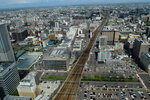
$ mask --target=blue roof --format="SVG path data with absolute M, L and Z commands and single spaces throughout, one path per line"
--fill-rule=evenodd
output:
M 55 41 L 48 41 L 49 46 L 50 45 L 55 43 Z

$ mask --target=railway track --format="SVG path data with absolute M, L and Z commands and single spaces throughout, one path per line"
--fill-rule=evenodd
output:
M 90 40 L 89 44 L 88 45 L 84 51 L 79 58 L 76 64 L 71 70 L 68 76 L 67 77 L 67 78 L 57 93 L 53 98 L 53 100 L 75 100 L 76 98 L 77 92 L 80 84 L 82 72 L 83 72 L 84 66 L 89 56 L 89 54 L 92 48 L 93 47 L 96 40 L 99 35 L 99 34 L 102 30 L 104 26 L 105 25 L 108 18 L 108 15 L 106 15 L 103 20 L 101 24 L 101 26 L 100 24 L 94 32 L 93 31 L 93 36 Z

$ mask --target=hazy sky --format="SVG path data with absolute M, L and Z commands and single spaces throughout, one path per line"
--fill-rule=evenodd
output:
M 128 3 L 133 2 L 150 2 L 150 0 L 0 0 L 0 7 L 5 7 L 7 8 L 15 6 L 20 6 L 18 7 L 25 6 L 33 6 L 31 5 L 36 6 L 41 6 L 39 5 L 44 6 L 44 5 L 48 6 L 53 6 L 58 5 L 56 6 L 61 5 L 69 5 L 84 4 L 97 4 L 112 3 L 126 3 L 130 2 Z

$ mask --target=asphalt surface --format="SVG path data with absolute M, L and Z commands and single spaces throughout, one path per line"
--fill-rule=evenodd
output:
M 150 91 L 145 90 L 142 85 L 141 83 L 127 83 L 119 82 L 121 83 L 113 82 L 81 82 L 80 86 L 80 90 L 78 91 L 77 100 L 150 100 Z
M 139 74 L 140 78 L 142 79 L 144 83 L 148 90 L 149 88 L 150 90 L 150 75 L 148 74 Z

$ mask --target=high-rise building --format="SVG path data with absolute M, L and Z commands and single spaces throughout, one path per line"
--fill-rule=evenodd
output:
M 0 27 L 0 62 L 3 61 L 1 62 L 10 61 L 15 61 L 14 55 L 13 52 L 11 45 L 9 36 L 7 28 L 5 24 L 1 24 Z
M 150 37 L 150 27 L 147 27 L 146 32 L 146 36 L 149 37 Z
M 55 27 L 58 28 L 59 28 L 59 22 L 55 22 Z
M 115 42 L 118 42 L 119 40 L 120 32 L 118 31 L 103 31 L 102 34 L 103 35 L 107 36 L 107 43 L 109 44 L 113 44 L 114 46 Z
M 104 46 L 108 45 L 107 44 L 107 37 L 105 35 L 101 35 L 103 36 L 100 36 L 99 41 L 99 47 Z
M 14 57 L 14 54 L 11 46 L 10 39 L 8 33 L 8 31 L 5 25 L 3 24 L 1 24 L 0 27 L 0 86 L 2 89 L 0 90 L 3 90 L 4 95 L 11 94 L 16 90 L 17 85 L 18 85 L 20 80 L 19 75 L 17 71 L 16 65 Z
M 0 100 L 2 100 L 5 96 L 5 95 L 4 91 L 2 87 L 0 87 Z
M 142 52 L 149 52 L 150 50 L 150 43 L 148 43 L 148 42 L 143 40 L 139 38 L 140 39 L 135 39 L 135 40 L 133 44 L 133 52 L 132 56 L 133 54 L 133 58 L 138 59 L 140 58 Z
M 15 62 L 0 62 L 0 87 L 2 87 L 5 95 L 10 94 L 11 94 L 15 91 L 17 86 L 18 86 L 20 80 L 19 75 L 17 71 L 17 69 L 15 65 L 16 65 Z
M 148 52 L 144 52 L 141 54 L 140 61 L 141 63 L 146 72 L 150 73 L 150 53 Z
M 25 29 L 19 29 L 13 32 L 12 33 L 12 38 L 16 41 L 22 41 L 29 36 L 28 31 Z

